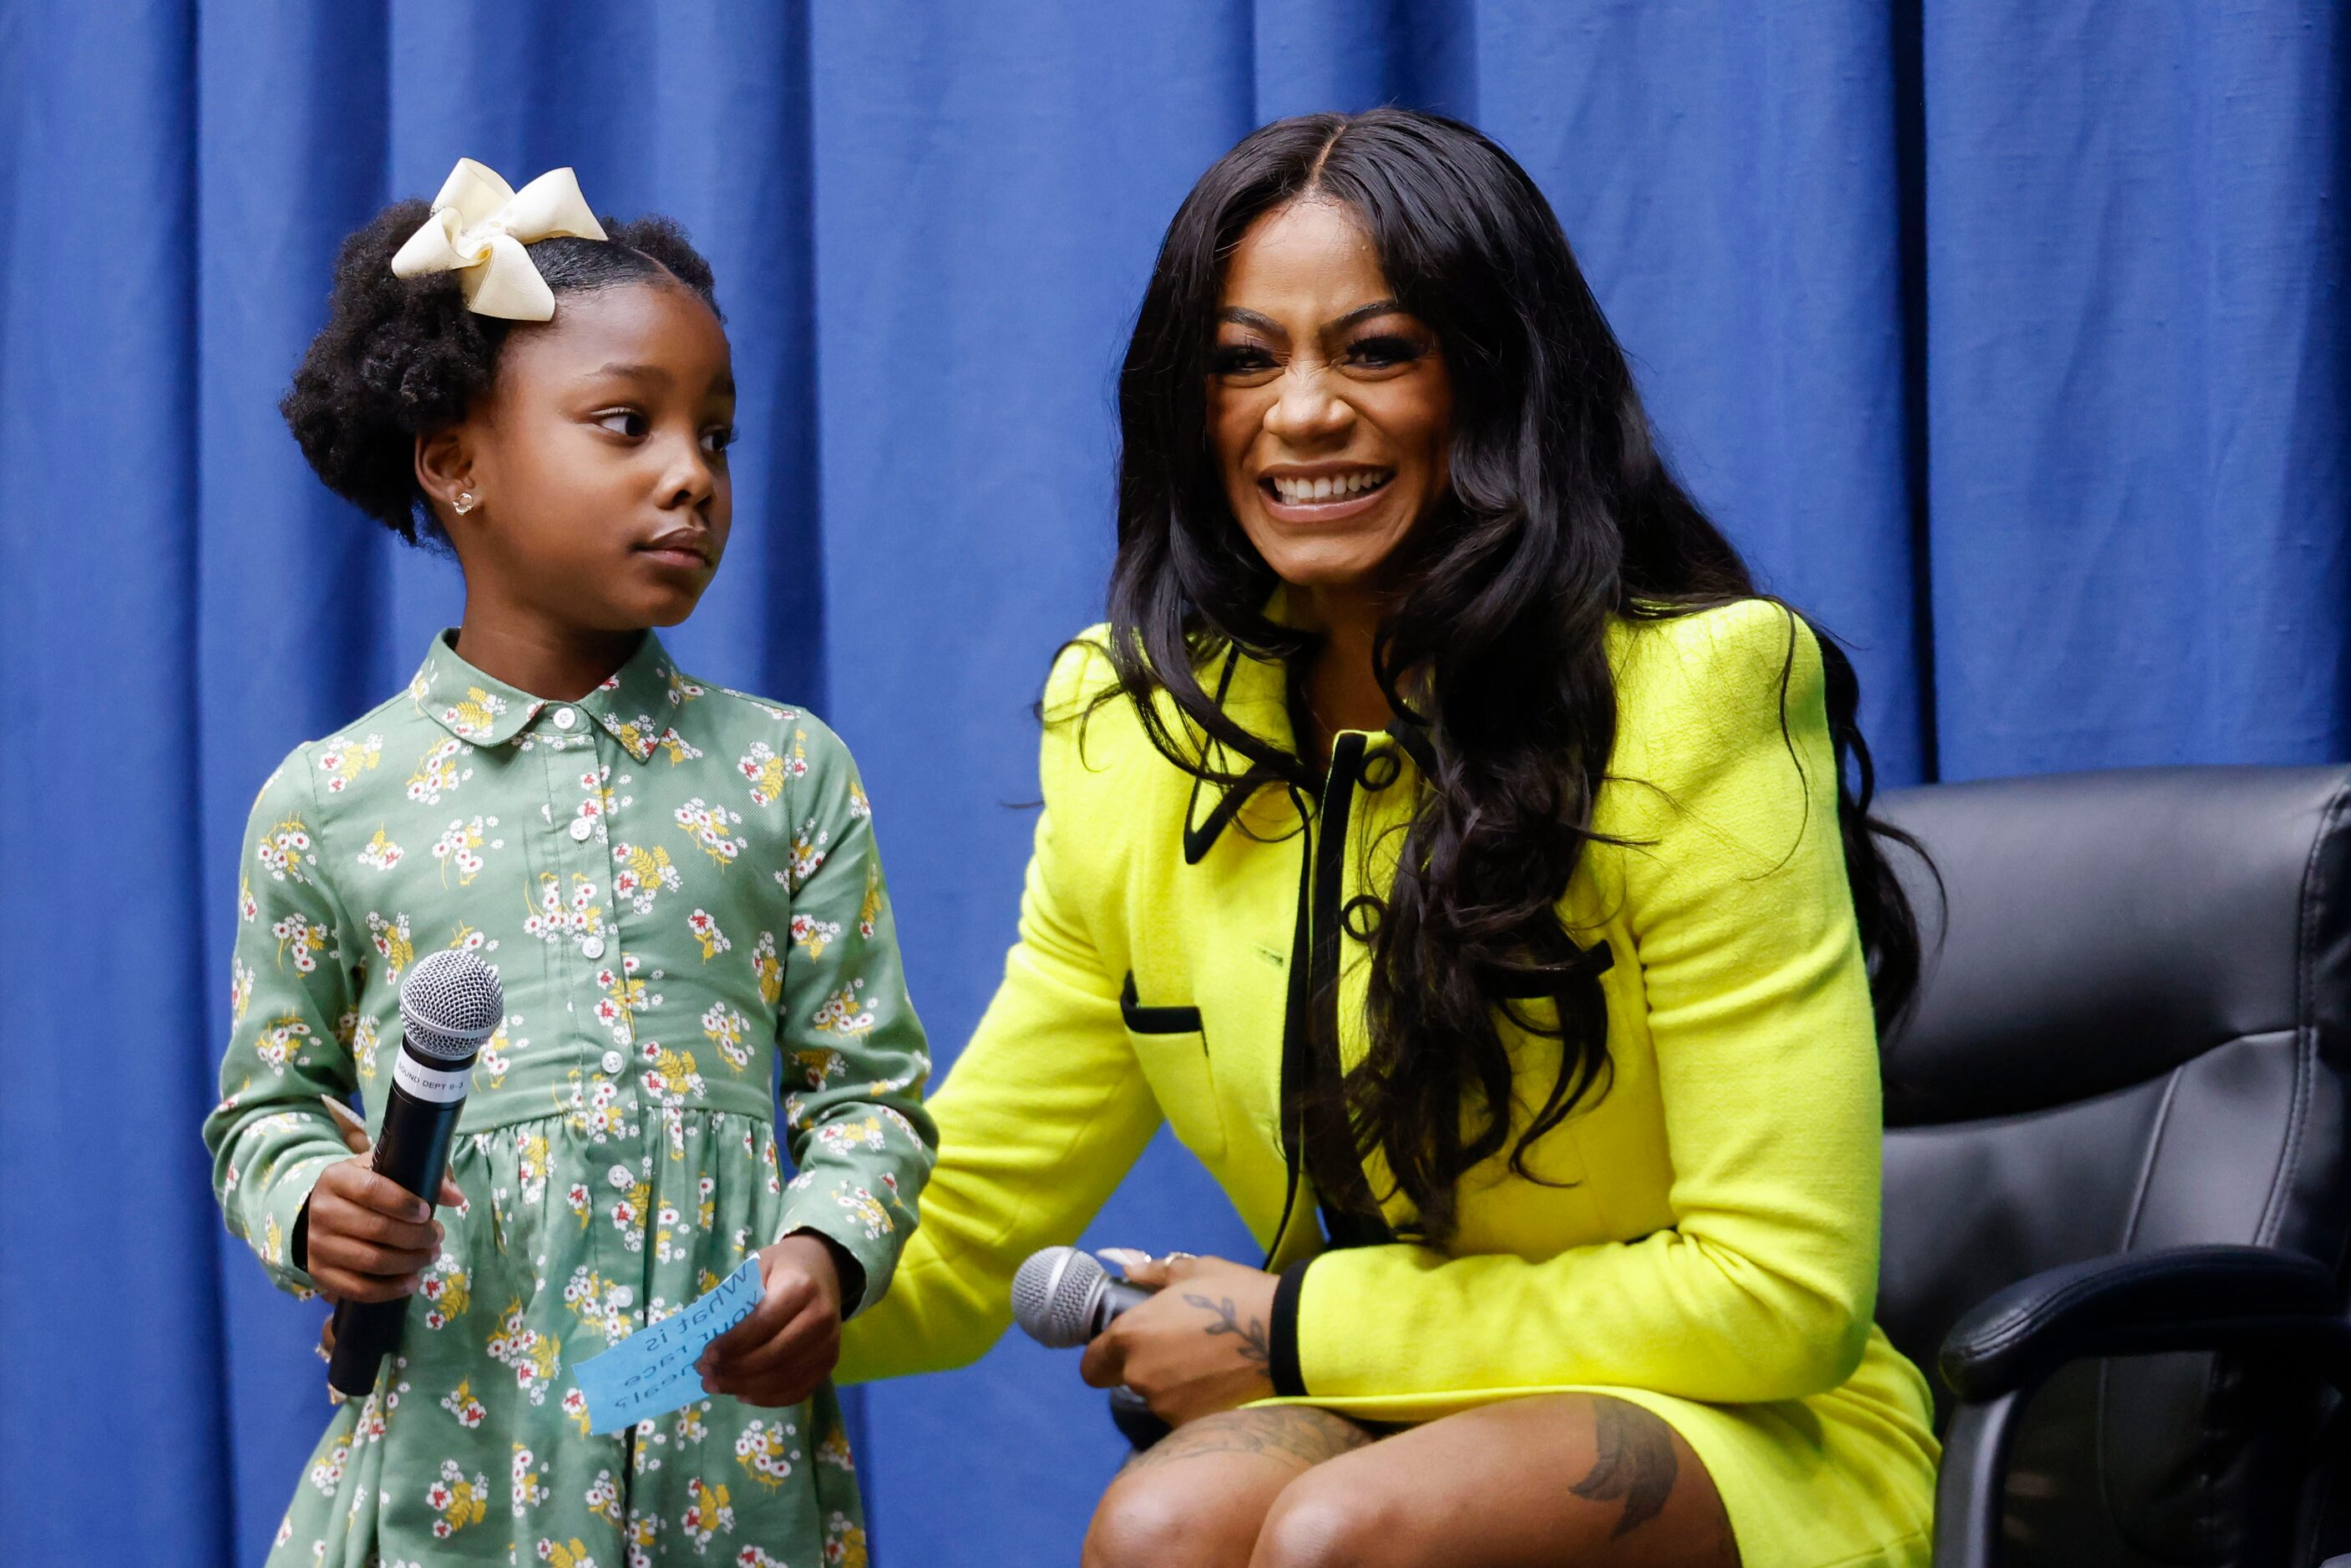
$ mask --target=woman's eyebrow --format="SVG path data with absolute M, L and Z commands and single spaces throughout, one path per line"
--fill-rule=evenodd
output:
M 1399 301 L 1392 297 L 1374 300 L 1355 307 L 1324 325 L 1320 330 L 1326 335 L 1342 333 L 1363 321 L 1391 314 L 1409 314 Z M 1228 306 L 1218 313 L 1218 322 L 1242 326 L 1272 335 L 1286 336 L 1286 328 L 1267 316 L 1243 306 Z
M 1398 299 L 1384 298 L 1357 306 L 1325 325 L 1322 330 L 1326 335 L 1339 334 L 1364 321 L 1392 314 L 1408 314 Z
M 1364 321 L 1392 314 L 1408 314 L 1402 303 L 1395 298 L 1381 298 L 1355 307 L 1324 325 L 1320 330 L 1325 337 L 1341 334 Z M 1287 336 L 1286 329 L 1271 318 L 1247 307 L 1230 306 L 1219 311 L 1218 322 L 1242 326 L 1273 336 Z

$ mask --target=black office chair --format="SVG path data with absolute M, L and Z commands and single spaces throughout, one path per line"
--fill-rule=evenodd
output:
M 2351 768 L 2155 768 L 1923 788 L 1886 797 L 1882 815 L 1919 836 L 1939 867 L 1949 902 L 1911 877 L 1931 951 L 1916 1012 L 1886 1039 L 1886 1220 L 1879 1321 L 1937 1384 L 1947 1432 L 1935 1550 L 1938 1568 L 2308 1568 L 2351 1550 L 2351 1349 L 2344 1273 L 2351 1215 L 2346 1074 L 2351 1074 Z

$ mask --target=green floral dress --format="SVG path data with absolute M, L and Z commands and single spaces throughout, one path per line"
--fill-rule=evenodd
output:
M 822 1231 L 863 1266 L 862 1307 L 886 1290 L 936 1146 L 920 1096 L 930 1063 L 904 985 L 866 798 L 840 740 L 806 714 L 680 676 L 651 632 L 620 671 L 575 703 L 537 699 L 472 669 L 442 637 L 405 693 L 287 759 L 260 791 L 245 854 L 222 1101 L 204 1125 L 224 1213 L 282 1287 L 308 1295 L 296 1223 L 319 1173 L 347 1153 L 321 1096 L 359 1096 L 379 1127 L 398 1037 L 397 988 L 418 951 L 470 947 L 499 971 L 507 1016 L 479 1056 L 450 1168 L 468 1204 L 441 1212 L 447 1237 L 373 1394 L 336 1409 L 278 1532 L 271 1563 L 544 1563 L 576 1568 L 713 1560 L 739 1564 L 863 1563 L 867 1553 L 852 1458 L 831 1386 L 789 1410 L 711 1397 L 616 1436 L 592 1436 L 570 1366 L 714 1286 L 751 1251 L 796 1229 Z M 792 1167 L 789 1182 L 778 1167 L 778 1078 Z

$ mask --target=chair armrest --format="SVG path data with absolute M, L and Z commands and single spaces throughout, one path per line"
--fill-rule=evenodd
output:
M 2058 1367 L 2074 1359 L 2174 1351 L 2214 1351 L 2241 1347 L 2306 1357 L 2317 1372 L 2351 1395 L 2351 1334 L 2330 1269 L 2301 1254 L 2246 1246 L 2194 1246 L 2114 1255 L 2044 1272 L 1991 1296 L 1963 1317 L 1946 1336 L 1938 1360 L 1945 1381 L 1960 1397 L 1946 1437 L 1937 1497 L 1934 1562 L 1938 1568 L 1996 1568 L 2003 1557 L 2002 1514 L 2010 1439 L 2030 1395 Z
M 2047 1271 L 1993 1294 L 1959 1320 L 1943 1342 L 1938 1363 L 1946 1381 L 1963 1400 L 1978 1402 L 2036 1386 L 2061 1365 L 2079 1358 L 2168 1351 L 2221 1350 L 2257 1339 L 2315 1353 L 2339 1386 L 2351 1371 L 2351 1324 L 2345 1321 L 2331 1270 L 2301 1254 L 2249 1246 L 2194 1246 L 2114 1255 Z

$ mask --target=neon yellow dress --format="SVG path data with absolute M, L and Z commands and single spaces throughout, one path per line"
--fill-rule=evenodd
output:
M 1749 1568 L 1926 1563 L 1937 1449 L 1925 1381 L 1872 1323 L 1878 1262 L 1881 1114 L 1875 1024 L 1842 854 L 1819 649 L 1793 617 L 1756 599 L 1679 618 L 1611 627 L 1621 718 L 1596 827 L 1634 846 L 1590 848 L 1560 906 L 1580 945 L 1604 943 L 1612 1081 L 1604 1097 L 1533 1146 L 1527 1181 L 1499 1156 L 1460 1185 L 1458 1230 L 1442 1249 L 1400 1241 L 1323 1251 L 1283 1132 L 1284 1020 L 1290 970 L 1355 893 L 1385 884 L 1418 774 L 1386 735 L 1343 734 L 1308 833 L 1283 791 L 1223 800 L 1155 753 L 1124 701 L 1070 720 L 1109 677 L 1100 651 L 1065 654 L 1049 690 L 1041 818 L 1004 984 L 933 1102 L 945 1151 L 891 1297 L 850 1329 L 844 1381 L 959 1365 L 983 1353 L 1008 1324 L 1009 1276 L 1035 1247 L 1074 1240 L 1164 1119 L 1218 1180 L 1279 1271 L 1311 1256 L 1291 1297 L 1300 1402 L 1406 1423 L 1526 1394 L 1590 1389 L 1649 1407 L 1682 1433 L 1716 1481 Z M 1283 671 L 1240 658 L 1222 700 L 1252 732 L 1289 744 Z M 1341 1058 L 1361 1060 L 1367 949 L 1342 922 L 1333 943 Z M 1557 1044 L 1504 1025 L 1526 1094 L 1537 1105 L 1555 1075 Z M 1336 895 L 1301 903 L 1305 857 L 1335 856 Z

